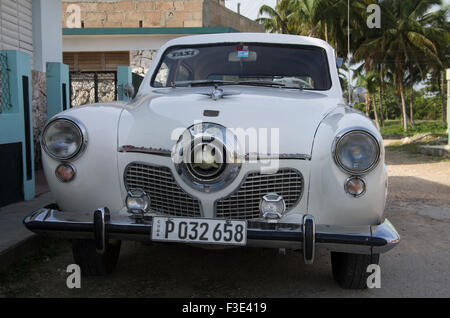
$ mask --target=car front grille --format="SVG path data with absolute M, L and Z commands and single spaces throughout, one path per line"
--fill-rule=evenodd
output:
M 150 197 L 150 205 L 151 211 L 172 216 L 195 217 L 200 217 L 201 213 L 200 204 L 198 200 L 190 196 L 177 185 L 171 171 L 168 167 L 155 166 L 142 163 L 130 163 L 125 170 L 124 178 L 125 186 L 127 190 L 139 188 L 144 190 Z
M 280 169 L 277 173 L 271 174 L 262 174 L 257 172 L 249 173 L 238 190 L 229 196 L 216 202 L 216 216 L 220 218 L 233 219 L 252 219 L 261 217 L 259 206 L 261 198 L 265 195 L 272 192 L 283 196 L 286 204 L 286 210 L 293 208 L 301 198 L 303 190 L 303 178 L 301 173 L 295 169 Z

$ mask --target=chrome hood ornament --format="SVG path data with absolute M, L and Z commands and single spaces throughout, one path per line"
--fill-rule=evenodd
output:
M 216 101 L 226 96 L 237 95 L 241 94 L 240 93 L 240 92 L 233 91 L 229 91 L 225 92 L 223 89 L 218 87 L 218 85 L 215 85 L 213 90 L 211 92 L 207 93 L 200 93 L 200 94 L 208 96 L 212 99 Z

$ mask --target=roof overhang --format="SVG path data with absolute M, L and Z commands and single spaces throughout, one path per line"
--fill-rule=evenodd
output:
M 168 41 L 180 37 L 190 35 L 201 35 L 223 33 L 232 33 L 239 32 L 235 29 L 230 27 L 182 27 L 164 28 L 153 28 L 63 28 L 63 52 L 115 51 L 146 50 L 157 50 Z
M 231 27 L 154 27 L 148 28 L 63 28 L 63 36 L 74 35 L 86 36 L 89 35 L 186 35 L 201 34 L 224 33 L 231 33 L 238 32 L 237 30 Z

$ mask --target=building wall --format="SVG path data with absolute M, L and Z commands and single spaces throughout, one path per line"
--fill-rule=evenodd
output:
M 220 4 L 216 1 L 210 0 L 205 0 L 203 6 L 203 27 L 218 26 L 227 26 L 232 27 L 237 30 L 241 32 L 266 32 L 263 26 L 258 24 L 254 21 L 236 13 Z
M 225 7 L 225 0 L 105 0 L 101 1 L 83 0 L 63 0 L 62 6 L 63 28 L 74 27 L 74 18 L 75 8 L 80 8 L 80 25 L 75 27 L 88 28 L 146 28 L 157 27 L 162 28 L 229 27 L 242 32 L 264 32 L 264 28 L 255 22 L 232 11 Z M 158 49 L 169 40 L 181 36 L 181 34 L 139 34 L 99 35 L 63 35 L 64 63 L 69 65 L 71 70 L 105 70 L 98 58 L 100 48 L 105 55 L 111 52 L 127 50 L 129 54 L 129 60 L 126 64 L 122 59 L 123 65 L 130 65 L 133 73 L 144 76 L 151 64 Z M 75 93 L 75 104 L 83 104 L 91 100 L 92 88 L 80 85 L 73 89 Z M 87 57 L 91 64 L 79 64 L 75 61 L 83 54 Z
M 0 50 L 19 50 L 30 55 L 32 66 L 33 64 L 33 45 L 32 22 L 32 0 L 0 0 Z
M 46 72 L 46 62 L 62 62 L 62 34 L 61 30 L 62 26 L 62 22 L 60 17 L 62 8 L 60 0 L 32 0 L 33 26 L 34 54 L 34 69 L 42 72 Z
M 82 27 L 88 28 L 111 27 L 192 27 L 215 26 L 227 26 L 232 27 L 242 32 L 264 32 L 264 28 L 251 20 L 239 15 L 225 7 L 224 0 L 180 0 L 176 1 L 170 0 L 119 0 L 115 1 L 107 0 L 100 1 L 72 0 L 63 0 L 63 27 L 69 27 L 68 20 L 74 13 L 69 6 L 75 4 L 80 7 L 80 16 Z
M 202 26 L 202 6 L 203 0 L 186 0 L 180 1 L 158 0 L 146 0 L 148 1 L 136 0 L 100 1 L 95 1 L 65 0 L 63 3 L 63 27 L 67 27 L 67 19 L 72 12 L 67 12 L 67 7 L 72 4 L 76 4 L 80 6 L 81 12 L 81 21 L 85 28 L 94 27 L 154 27 L 194 27 Z
M 61 62 L 62 56 L 61 11 L 61 4 L 60 0 L 0 0 L 0 50 L 17 50 L 26 53 L 30 56 L 30 62 L 32 69 L 31 75 L 32 95 L 32 116 L 35 166 L 39 168 L 41 164 L 39 137 L 47 119 L 46 108 L 46 61 Z M 0 82 L 0 114 L 2 111 L 1 84 Z M 4 65 L 0 62 L 0 72 Z
M 40 143 L 40 135 L 44 127 L 47 120 L 47 110 L 46 77 L 46 73 L 36 70 L 32 70 L 31 74 L 32 86 L 32 109 L 33 131 L 34 152 L 35 166 L 36 169 L 40 169 L 42 167 Z
M 150 66 L 153 59 L 156 54 L 157 50 L 132 50 L 130 53 L 130 64 L 132 72 L 138 74 L 142 76 L 146 76 L 145 75 Z
M 129 65 L 130 63 L 130 51 L 113 51 L 111 52 L 63 52 L 63 60 L 64 64 L 68 65 L 70 71 L 116 71 L 118 66 Z

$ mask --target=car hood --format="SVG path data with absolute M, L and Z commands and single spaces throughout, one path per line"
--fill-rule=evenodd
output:
M 127 105 L 122 113 L 119 125 L 118 140 L 119 147 L 137 148 L 170 151 L 185 129 L 199 122 L 209 122 L 216 123 L 228 128 L 258 131 L 259 141 L 268 136 L 268 149 L 258 149 L 259 153 L 284 154 L 299 154 L 310 155 L 316 129 L 323 118 L 342 101 L 336 99 L 332 99 L 324 93 L 291 89 L 260 87 L 224 86 L 223 91 L 229 95 L 214 101 L 210 96 L 204 95 L 213 91 L 212 87 L 155 89 L 150 93 L 139 96 L 132 102 Z M 277 130 L 279 135 L 279 146 L 271 147 L 270 143 L 278 139 L 276 135 Z M 255 150 L 246 146 L 246 152 Z M 207 111 L 215 111 L 212 117 Z

